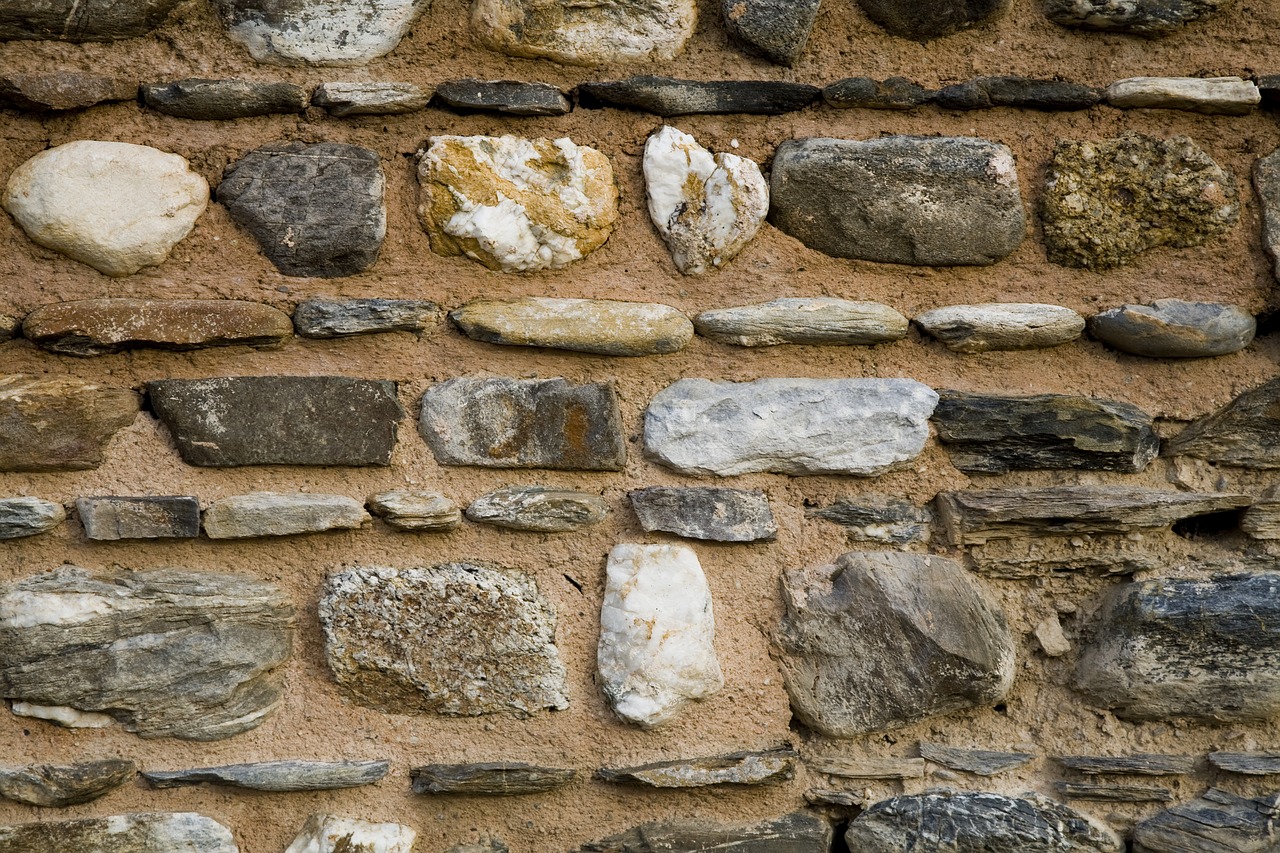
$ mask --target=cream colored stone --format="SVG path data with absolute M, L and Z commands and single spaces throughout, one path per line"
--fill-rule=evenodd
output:
M 1043 652 L 1050 657 L 1059 657 L 1071 651 L 1072 645 L 1065 635 L 1056 614 L 1052 614 L 1037 625 L 1034 634 Z
M 327 815 L 313 815 L 307 821 L 300 833 L 284 853 L 411 853 L 417 834 L 411 827 L 393 823 L 376 823 L 357 819 Z
M 602 300 L 527 297 L 501 300 L 487 299 L 473 300 L 450 314 L 450 319 L 470 338 L 496 344 L 553 348 L 608 355 L 635 356 L 670 353 L 684 348 L 694 336 L 694 326 L 685 315 L 673 307 L 661 304 Z
M 1106 99 L 1110 105 L 1122 108 L 1158 108 L 1183 110 L 1208 114 L 1243 115 L 1249 113 L 1260 103 L 1261 95 L 1256 83 L 1237 77 L 1194 78 L 1133 77 L 1114 82 L 1106 90 Z
M 578 0 L 568 3 L 557 0 L 474 0 L 471 20 L 473 32 L 486 47 L 517 57 L 544 58 L 570 64 L 590 65 L 624 61 L 673 59 L 695 30 L 698 9 L 694 0 Z

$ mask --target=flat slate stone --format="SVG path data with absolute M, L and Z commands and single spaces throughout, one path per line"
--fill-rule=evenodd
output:
M 891 307 L 873 302 L 861 302 L 825 297 L 810 298 L 783 298 L 760 304 L 705 311 L 694 317 L 694 324 L 701 335 L 720 342 L 741 346 L 768 346 L 782 344 L 839 345 L 869 345 L 900 340 L 907 335 L 908 320 Z
M 1133 405 L 1122 402 L 1067 395 L 1004 396 L 942 391 L 932 418 L 953 465 L 966 473 L 999 474 L 1014 470 L 1064 469 L 1139 472 L 1160 453 L 1160 441 L 1154 430 L 1152 418 Z
M 133 423 L 139 409 L 139 397 L 130 390 L 103 386 L 68 377 L 51 378 L 20 374 L 0 375 L 0 471 L 17 472 L 76 471 L 97 468 L 103 461 L 106 444 L 117 431 Z
M 140 93 L 146 106 L 163 113 L 181 118 L 201 120 L 228 120 L 265 115 L 297 113 L 303 112 L 309 106 L 309 95 L 302 87 L 286 82 L 269 83 L 232 79 L 190 78 L 166 83 L 146 84 L 141 87 Z
M 0 540 L 21 538 L 40 534 L 55 528 L 65 521 L 66 515 L 65 509 L 61 504 L 32 497 L 0 498 Z
M 381 518 L 392 528 L 404 531 L 447 531 L 459 527 L 462 522 L 462 510 L 451 500 L 436 492 L 421 490 L 390 490 L 371 495 L 366 502 L 367 509 L 373 514 Z
M 1033 754 L 953 747 L 921 741 L 919 748 L 921 757 L 935 764 L 981 776 L 991 776 L 1026 765 L 1036 758 Z
M 151 381 L 146 386 L 151 408 L 170 431 L 185 462 L 192 465 L 211 467 L 280 464 L 305 465 L 389 465 L 399 420 L 403 417 L 394 382 L 330 376 L 261 376 Z
M 41 73 L 12 73 L 0 74 L 0 106 L 14 109 L 39 112 L 81 109 L 101 103 L 136 99 L 138 92 L 137 83 L 132 80 L 74 71 L 54 71 Z M 0 22 L 3 17 L 3 5 L 0 5 Z
M 1086 109 L 1100 103 L 1103 94 L 1097 89 L 1077 83 L 1055 80 L 1034 79 L 1016 76 L 979 77 L 963 83 L 945 87 L 933 94 L 933 102 L 943 109 L 969 110 L 1005 107 L 1051 111 L 1072 111 Z
M 1128 0 L 1118 3 L 1113 0 L 1046 0 L 1045 11 L 1049 19 L 1063 26 L 1125 33 L 1142 36 L 1158 37 L 1177 31 L 1187 24 L 1212 14 L 1231 0 Z
M 1109 105 L 1122 109 L 1147 108 L 1174 109 L 1214 115 L 1245 115 L 1251 112 L 1260 104 L 1261 95 L 1254 82 L 1237 77 L 1191 78 L 1135 77 L 1114 81 L 1106 90 L 1106 98 Z
M 327 339 L 356 335 L 399 331 L 421 333 L 436 322 L 440 307 L 432 301 L 372 298 L 339 300 L 322 298 L 313 298 L 300 303 L 294 311 L 293 324 L 298 335 L 309 338 Z
M 651 487 L 628 491 L 628 498 L 642 528 L 647 532 L 664 532 L 691 539 L 727 542 L 773 541 L 777 534 L 777 526 L 765 492 L 758 490 L 743 490 L 707 487 Z
M 957 137 L 932 138 L 895 136 L 868 141 L 816 138 L 793 139 L 783 142 L 776 151 L 771 178 L 771 222 L 809 247 L 833 256 L 889 263 L 935 266 L 992 264 L 1011 254 L 1023 241 L 1026 225 L 1013 154 L 1006 146 L 981 139 Z
M 451 765 L 440 764 L 415 767 L 410 770 L 413 792 L 419 794 L 499 795 L 504 796 L 533 794 L 556 790 L 576 780 L 578 775 L 575 770 L 543 767 L 522 763 L 478 763 Z
M 675 823 L 651 823 L 638 826 L 619 834 L 583 845 L 576 853 L 668 853 L 672 851 L 734 853 L 826 853 L 832 842 L 832 827 L 827 821 L 802 811 L 747 827 L 719 825 L 703 821 Z
M 1173 794 L 1168 788 L 1156 786 L 1058 782 L 1055 787 L 1064 798 L 1126 803 L 1169 802 L 1173 800 Z
M 332 116 L 341 117 L 364 115 L 394 115 L 415 112 L 426 108 L 434 92 L 406 82 L 354 82 L 332 82 L 319 85 L 311 95 L 311 105 L 322 107 Z
M 838 778 L 849 779 L 883 779 L 902 780 L 923 778 L 925 773 L 925 762 L 923 758 L 886 758 L 864 757 L 855 759 L 819 756 L 806 760 L 806 765 L 815 772 Z
M 1125 756 L 1088 756 L 1080 755 L 1059 757 L 1058 761 L 1067 768 L 1088 775 L 1100 775 L 1104 774 L 1156 776 L 1189 775 L 1195 772 L 1197 759 L 1193 756 L 1150 754 L 1136 754 Z
M 573 384 L 563 379 L 534 380 L 462 377 L 435 384 L 423 394 L 419 431 L 441 465 L 619 471 L 625 466 L 626 452 L 617 397 L 611 382 Z
M 59 40 L 75 42 L 105 42 L 144 36 L 160 25 L 181 0 L 72 0 L 0 0 L 0 40 L 19 39 Z
M 292 336 L 293 328 L 288 315 L 268 305 L 238 300 L 187 300 L 104 298 L 55 303 L 38 308 L 25 317 L 22 335 L 44 349 L 58 354 L 88 357 L 109 354 L 135 348 L 148 347 L 169 350 L 187 350 L 217 346 L 242 345 L 260 347 L 277 347 Z
M 594 777 L 607 782 L 654 788 L 693 788 L 720 785 L 751 785 L 778 784 L 793 779 L 797 757 L 795 752 L 788 745 L 770 750 L 755 752 L 740 752 L 709 757 L 658 762 L 627 768 L 600 768 Z
M 721 7 L 725 29 L 732 41 L 749 53 L 763 57 L 777 64 L 791 66 L 796 62 L 806 45 L 820 5 L 820 0 L 722 0 Z
M 1270 540 L 1280 539 L 1280 489 L 1273 487 L 1263 493 L 1256 502 L 1243 513 L 1240 523 L 1241 530 L 1253 539 Z
M 105 759 L 66 765 L 31 765 L 20 767 L 0 767 L 0 797 L 25 804 L 40 807 L 64 807 L 90 802 L 133 780 L 138 768 L 134 761 L 121 759 Z
M 314 761 L 282 760 L 171 771 L 145 771 L 141 774 L 153 788 L 164 789 L 190 786 L 209 783 L 253 790 L 276 792 L 297 792 L 352 788 L 373 784 L 386 776 L 391 765 L 386 760 L 329 762 Z
M 1280 468 L 1280 378 L 1246 391 L 1217 411 L 1194 420 L 1180 433 L 1167 442 L 1164 453 L 1169 456 L 1186 455 L 1226 465 L 1268 469 Z
M 1280 793 L 1249 799 L 1215 788 L 1211 788 L 1192 802 L 1178 804 L 1137 824 L 1133 829 L 1134 853 L 1270 853 L 1280 839 Z
M 952 351 L 970 354 L 989 351 L 1024 350 L 1055 347 L 1079 338 L 1085 327 L 1085 319 L 1075 311 L 1061 306 L 1029 303 L 986 303 L 970 305 L 952 305 L 929 310 L 915 317 L 913 321 L 929 335 L 942 342 Z
M 435 89 L 435 98 L 444 105 L 457 110 L 487 112 L 524 116 L 553 116 L 564 115 L 572 111 L 572 105 L 564 93 L 557 87 L 544 83 L 505 80 L 489 81 L 469 78 L 438 83 Z
M 1232 752 L 1218 751 L 1209 753 L 1208 759 L 1210 764 L 1219 770 L 1246 775 L 1273 775 L 1280 774 L 1280 752 Z
M 359 529 L 372 519 L 359 502 L 347 496 L 318 494 L 281 494 L 261 492 L 224 498 L 215 501 L 205 510 L 203 521 L 205 533 L 211 539 L 231 539 L 293 535 L 334 530 Z
M 548 348 L 615 356 L 639 356 L 671 353 L 683 349 L 693 338 L 694 326 L 678 309 L 663 304 L 612 300 L 524 297 L 511 299 L 475 299 L 449 313 L 450 321 L 472 339 L 494 344 Z
M 799 110 L 819 99 L 822 90 L 811 85 L 791 82 L 762 80 L 742 81 L 725 80 L 699 81 L 650 76 L 635 76 L 622 81 L 583 83 L 577 89 L 580 107 L 595 109 L 609 106 L 635 109 L 666 117 L 695 114 L 743 114 L 778 115 Z
M 88 539 L 102 541 L 166 538 L 196 538 L 200 531 L 200 509 L 198 499 L 190 496 L 154 496 L 132 497 L 105 496 L 101 497 L 84 497 L 76 499 L 76 509 Z
M 349 66 L 362 65 L 393 50 L 428 4 L 427 0 L 380 0 L 376 3 L 335 3 L 330 0 L 216 0 L 215 4 L 232 39 L 243 44 L 256 62 L 296 66 Z
M 804 798 L 808 804 L 822 806 L 830 806 L 842 809 L 852 809 L 861 806 L 865 800 L 860 792 L 834 789 L 812 788 L 805 791 Z
M 1010 6 L 1010 0 L 940 0 L 925 6 L 913 0 L 859 0 L 859 5 L 869 18 L 891 34 L 905 38 L 923 41 L 945 36 L 992 20 L 1004 14 Z
M 895 110 L 908 110 L 926 103 L 932 99 L 933 93 L 904 77 L 894 76 L 881 81 L 868 77 L 857 77 L 845 78 L 827 86 L 822 91 L 823 100 L 829 107 Z
M 840 498 L 827 507 L 806 510 L 806 517 L 819 518 L 838 524 L 846 528 L 850 542 L 880 542 L 899 545 L 926 541 L 929 537 L 931 514 L 926 510 L 904 500 L 877 495 L 859 495 Z
M 1253 184 L 1261 203 L 1263 231 L 1263 247 L 1272 259 L 1276 277 L 1280 280 L 1280 147 L 1270 154 L 1256 160 L 1253 171 Z M 1276 92 L 1280 93 L 1280 75 L 1278 75 Z
M 1225 355 L 1244 349 L 1252 342 L 1256 332 L 1256 322 L 1252 314 L 1237 306 L 1228 304 L 1164 299 L 1145 305 L 1125 305 L 1093 315 L 1089 320 L 1089 329 L 1093 336 L 1119 350 L 1141 356 L 1186 358 Z
M 173 853 L 177 851 L 197 851 L 201 853 L 239 853 L 230 829 L 208 817 L 194 813 L 133 813 L 77 820 L 38 822 L 0 827 L 0 849 L 17 853 L 140 853 Z
M 472 521 L 515 530 L 542 532 L 571 532 L 601 523 L 608 516 L 608 505 L 600 496 L 577 491 L 536 486 L 509 486 L 491 492 L 472 502 L 466 510 L 466 517 Z

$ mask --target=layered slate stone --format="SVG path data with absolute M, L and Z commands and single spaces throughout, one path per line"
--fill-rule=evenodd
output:
M 1195 420 L 1166 444 L 1165 454 L 1171 456 L 1187 455 L 1226 465 L 1268 469 L 1280 468 L 1280 380 L 1274 380 L 1246 391 L 1218 410 Z
M 73 850 L 83 853 L 170 853 L 189 850 L 201 853 L 240 853 L 230 829 L 210 818 L 194 813 L 132 813 L 68 821 L 45 821 L 0 827 L 0 848 L 23 853 L 66 853 Z
M 328 376 L 265 376 L 153 381 L 146 385 L 151 407 L 170 432 L 187 464 L 212 467 L 272 464 L 317 465 L 389 465 L 402 410 L 397 400 L 395 382 Z
M 0 471 L 71 471 L 97 468 L 103 461 L 106 444 L 117 431 L 133 423 L 139 409 L 139 398 L 130 390 L 106 387 L 68 377 L 46 378 L 20 374 L 0 375 Z
M 622 719 L 648 730 L 670 723 L 690 702 L 705 700 L 720 691 L 724 683 L 714 646 L 715 623 L 710 591 L 696 554 L 684 546 L 621 544 L 611 549 L 606 566 L 606 585 L 601 610 L 601 631 L 596 653 L 600 687 L 613 710 Z
M 839 779 L 857 779 L 902 780 L 923 778 L 926 764 L 922 758 L 885 758 L 865 757 L 854 759 L 832 756 L 817 756 L 806 760 L 806 766 L 815 772 Z
M 536 380 L 462 377 L 434 385 L 423 395 L 419 431 L 441 465 L 617 471 L 622 469 L 627 457 L 617 396 L 611 382 L 573 384 L 563 379 Z
M 474 0 L 471 15 L 471 30 L 484 47 L 518 57 L 548 59 L 572 65 L 593 65 L 619 62 L 673 59 L 694 31 L 697 17 L 696 3 L 690 0 L 587 0 L 569 5 L 538 0 Z
M 920 454 L 928 437 L 928 420 L 938 400 L 935 391 L 915 381 L 902 379 L 856 379 L 846 380 L 766 379 L 743 383 L 715 382 L 704 379 L 681 379 L 654 396 L 645 414 L 644 441 L 647 455 L 661 463 L 686 474 L 727 476 L 758 472 L 873 476 L 902 467 Z
M 1280 279 L 1280 147 L 1270 154 L 1257 160 L 1253 172 L 1253 183 L 1261 204 L 1263 231 L 1263 246 L 1273 262 L 1277 278 Z M 1276 81 L 1280 85 L 1280 76 Z
M 329 142 L 316 143 L 286 142 L 259 147 L 226 169 L 216 195 L 235 221 L 255 238 L 268 258 L 284 275 L 332 278 L 356 274 L 375 264 L 387 229 L 384 196 L 385 179 L 376 152 L 353 145 Z
M 1037 349 L 1058 346 L 1076 339 L 1084 332 L 1085 320 L 1077 312 L 1061 306 L 1029 303 L 987 303 L 970 305 L 953 305 L 929 310 L 913 318 L 914 322 L 928 334 L 946 345 L 949 350 L 968 354 L 991 351 Z
M 1157 247 L 1185 248 L 1203 245 L 1224 236 L 1237 223 L 1240 208 L 1234 179 L 1190 139 L 1182 135 L 1164 139 L 1130 134 L 1097 142 L 1061 139 L 1055 146 L 1042 203 L 1042 217 L 1049 261 L 1060 265 L 1105 270 L 1131 263 L 1142 253 Z
M 1241 530 L 1253 539 L 1266 540 L 1280 539 L 1280 488 L 1273 486 L 1265 491 L 1242 515 L 1240 521 Z
M 436 322 L 440 307 L 432 301 L 370 298 L 337 300 L 322 298 L 313 298 L 300 303 L 294 311 L 293 322 L 297 334 L 304 337 L 325 339 L 397 331 L 421 333 Z
M 665 851 L 722 851 L 726 853 L 821 853 L 830 849 L 832 841 L 832 827 L 826 820 L 804 812 L 798 812 L 747 827 L 714 824 L 704 821 L 673 823 L 651 823 L 637 826 L 625 832 L 583 845 L 576 853 L 661 853 Z
M 104 298 L 55 303 L 44 306 L 28 314 L 23 323 L 23 335 L 44 349 L 60 354 L 86 357 L 114 353 L 133 348 L 150 347 L 172 350 L 186 350 L 217 346 L 240 345 L 259 347 L 278 346 L 292 336 L 293 328 L 288 315 L 267 305 L 237 300 L 181 300 Z
M 123 277 L 163 262 L 175 245 L 188 235 L 210 200 L 207 181 L 189 168 L 185 158 L 146 146 L 115 142 L 79 140 L 42 151 L 11 172 L 2 203 L 33 242 L 94 268 L 108 276 Z M 84 204 L 86 197 L 96 200 L 90 207 Z
M 836 523 L 845 528 L 850 542 L 877 542 L 900 545 L 926 541 L 929 537 L 931 516 L 928 511 L 905 500 L 879 495 L 859 495 L 840 498 L 828 506 L 806 511 L 806 516 L 820 518 Z
M 923 41 L 949 35 L 992 20 L 1004 14 L 1010 6 L 1010 0 L 944 0 L 925 6 L 911 0 L 859 0 L 859 5 L 869 18 L 893 35 Z
M 1107 802 L 1135 803 L 1158 802 L 1169 802 L 1173 800 L 1172 792 L 1167 788 L 1158 786 L 1060 782 L 1054 786 L 1061 796 L 1070 799 L 1084 799 Z
M 0 498 L 0 540 L 20 538 L 36 535 L 52 530 L 61 524 L 66 518 L 66 512 L 61 504 L 33 497 Z
M 424 0 L 381 0 L 377 3 L 352 3 L 339 0 L 215 0 L 230 36 L 243 45 L 256 62 L 298 66 L 351 66 L 362 65 L 393 50 L 428 3 Z
M 908 110 L 931 101 L 932 93 L 904 77 L 894 76 L 882 81 L 867 77 L 853 77 L 840 80 L 825 87 L 822 92 L 824 101 L 828 106 L 840 109 L 853 108 L 895 110 Z
M 412 790 L 419 794 L 454 794 L 507 796 L 540 793 L 558 789 L 576 780 L 578 775 L 575 770 L 534 766 L 523 763 L 503 763 L 499 762 L 453 765 L 436 764 L 411 768 Z
M 1050 111 L 1070 111 L 1086 109 L 1100 103 L 1103 94 L 1097 89 L 1073 82 L 1027 78 L 1018 76 L 978 77 L 960 84 L 945 87 L 933 94 L 933 102 L 943 109 L 971 110 L 1004 107 Z
M 549 84 L 507 80 L 487 81 L 469 78 L 442 82 L 436 86 L 435 95 L 438 102 L 456 110 L 486 112 L 524 116 L 552 116 L 565 115 L 573 109 L 570 101 L 560 89 Z
M 1133 829 L 1134 853 L 1268 853 L 1280 842 L 1280 794 L 1247 798 L 1216 788 L 1211 788 L 1193 801 L 1175 805 L 1137 824 Z
M 720 342 L 740 346 L 770 346 L 783 344 L 830 345 L 871 345 L 900 340 L 907 335 L 908 320 L 896 310 L 880 303 L 855 301 L 826 297 L 782 298 L 759 304 L 703 311 L 694 318 L 694 324 L 701 335 Z
M 394 823 L 377 823 L 358 819 L 320 814 L 310 817 L 285 853 L 382 853 L 411 853 L 417 836 L 417 831 L 408 826 Z
M 493 344 L 550 348 L 615 356 L 636 356 L 665 354 L 681 350 L 693 339 L 694 326 L 680 310 L 664 304 L 610 300 L 524 297 L 511 299 L 476 299 L 449 313 L 449 319 L 470 338 Z
M 415 112 L 426 108 L 432 97 L 433 91 L 408 82 L 351 82 L 327 82 L 318 86 L 311 95 L 311 105 L 322 107 L 332 116 L 343 117 L 362 115 L 394 115 Z
M 821 0 L 721 0 L 722 18 L 726 30 L 732 40 L 749 53 L 764 57 L 775 63 L 791 67 L 796 61 L 806 46 Z
M 1212 766 L 1223 771 L 1245 775 L 1280 775 L 1280 752 L 1254 752 L 1246 753 L 1218 751 L 1209 754 L 1208 759 Z
M 153 788 L 165 789 L 205 784 L 214 784 L 252 790 L 275 792 L 291 792 L 341 789 L 365 786 L 381 780 L 389 771 L 389 762 L 384 760 L 331 762 L 284 760 L 171 771 L 145 771 L 141 774 Z
M 1125 305 L 1096 314 L 1089 319 L 1090 332 L 1096 338 L 1121 351 L 1149 357 L 1178 358 L 1209 357 L 1234 353 L 1247 347 L 1253 340 L 1257 326 L 1254 316 L 1238 306 L 1221 303 L 1193 302 L 1165 298 L 1146 305 Z
M 84 497 L 76 499 L 76 510 L 88 539 L 98 541 L 167 538 L 196 538 L 200 530 L 200 508 L 196 498 L 189 496 L 153 496 L 131 497 L 106 496 L 102 497 Z
M 211 539 L 231 539 L 294 535 L 324 531 L 358 529 L 372 520 L 359 502 L 347 496 L 318 494 L 281 494 L 261 492 L 224 498 L 215 501 L 205 510 L 203 522 L 206 535 Z
M 919 745 L 920 756 L 928 761 L 953 769 L 981 776 L 991 776 L 1023 766 L 1034 760 L 1035 755 L 1027 753 L 1017 753 L 955 747 L 921 741 Z
M 228 120 L 265 115 L 299 113 L 305 110 L 309 104 L 309 96 L 306 90 L 294 84 L 282 82 L 269 83 L 234 79 L 190 78 L 167 83 L 146 84 L 141 87 L 140 94 L 147 107 L 175 117 L 200 120 Z
M 1141 108 L 1173 109 L 1213 115 L 1245 115 L 1253 111 L 1261 101 L 1260 89 L 1251 81 L 1233 77 L 1199 78 L 1190 77 L 1182 78 L 1138 77 L 1114 81 L 1106 90 L 1106 99 L 1111 106 L 1124 109 Z
M 1160 444 L 1150 416 L 1128 403 L 1066 395 L 1005 396 L 943 391 L 933 417 L 940 441 L 944 444 L 954 466 L 967 473 L 997 474 L 1015 470 L 1059 469 L 1101 470 L 1132 473 L 1140 471 L 1159 454 Z
M 1063 26 L 1126 33 L 1143 36 L 1158 37 L 1175 32 L 1187 24 L 1212 15 L 1231 0 L 1128 0 L 1118 3 L 1113 0 L 1046 0 L 1045 11 L 1050 20 Z
M 1187 775 L 1195 772 L 1197 760 L 1192 756 L 1149 754 L 1139 754 L 1124 756 L 1062 756 L 1057 759 L 1066 768 L 1088 775 L 1128 775 L 1161 776 Z
M 53 71 L 38 73 L 14 72 L 0 75 L 0 106 L 21 110 L 40 112 L 81 109 L 101 103 L 131 100 L 137 97 L 138 89 L 136 81 L 76 71 Z
M 463 563 L 451 563 L 425 569 L 354 568 L 329 576 L 318 608 L 328 667 L 350 701 L 391 713 L 434 713 L 449 716 L 468 716 L 504 712 L 527 716 L 543 710 L 567 708 L 566 672 L 555 645 L 555 613 L 532 579 L 521 574 Z
M 664 532 L 691 539 L 727 542 L 771 541 L 777 536 L 777 526 L 766 495 L 761 490 L 744 490 L 708 487 L 649 487 L 628 492 L 628 498 L 642 528 L 647 532 Z
M 608 516 L 608 504 L 599 496 L 578 491 L 537 486 L 508 486 L 483 495 L 468 506 L 466 516 L 469 520 L 515 530 L 539 532 L 571 532 L 601 523 Z
M 68 0 L 1 0 L 0 5 L 0 40 L 19 39 L 61 40 L 75 42 L 105 42 L 144 36 L 163 23 L 180 0 Z
M 935 266 L 992 264 L 1012 253 L 1023 240 L 1026 225 L 1013 154 L 1006 146 L 981 139 L 957 137 L 930 138 L 895 136 L 867 141 L 815 138 L 787 140 L 777 148 L 771 178 L 771 222 L 811 248 L 833 256 L 891 263 Z
M 6 799 L 38 807 L 64 807 L 90 802 L 133 780 L 137 772 L 137 766 L 132 760 L 118 759 L 104 759 L 68 765 L 34 765 L 0 768 L 0 795 Z
M 13 701 L 13 712 L 74 727 L 118 724 L 140 736 L 208 740 L 226 738 L 259 726 L 281 700 L 280 667 L 291 654 L 295 616 L 290 598 L 275 585 L 234 575 L 167 569 L 98 576 L 72 565 L 0 587 L 0 694 Z
M 760 80 L 741 81 L 723 80 L 701 81 L 642 75 L 619 81 L 582 83 L 577 89 L 580 105 L 585 108 L 618 107 L 639 110 L 666 117 L 696 114 L 744 114 L 777 115 L 802 109 L 821 97 L 821 90 L 811 85 L 793 82 Z
M 365 504 L 368 510 L 385 521 L 388 526 L 401 531 L 445 531 L 457 528 L 462 523 L 462 510 L 451 500 L 436 492 L 421 490 L 390 490 L 371 495 Z
M 778 784 L 794 779 L 797 755 L 788 745 L 770 750 L 755 752 L 738 752 L 724 755 L 650 763 L 634 767 L 614 768 L 602 768 L 595 774 L 597 779 L 613 783 L 628 784 L 651 788 L 693 788 L 720 785 L 759 785 Z
M 977 580 L 956 563 L 945 558 L 900 552 L 849 552 L 832 564 L 783 573 L 782 584 L 785 612 L 777 638 L 784 680 L 795 715 L 807 726 L 829 737 L 846 737 L 899 727 L 928 717 L 1000 701 L 1014 683 L 1015 645 L 1003 612 Z

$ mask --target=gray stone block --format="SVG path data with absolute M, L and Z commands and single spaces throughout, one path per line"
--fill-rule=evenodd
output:
M 728 542 L 772 541 L 777 535 L 777 526 L 767 498 L 763 491 L 702 487 L 650 487 L 629 491 L 628 496 L 642 528 L 648 532 L 660 531 L 691 539 Z
M 76 499 L 76 509 L 88 539 L 101 541 L 166 538 L 194 538 L 200 534 L 200 508 L 196 498 L 189 496 L 111 497 L 85 497 Z

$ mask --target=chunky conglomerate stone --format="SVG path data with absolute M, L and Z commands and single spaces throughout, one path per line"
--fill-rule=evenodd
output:
M 1045 0 L 1045 11 L 1050 20 L 1063 26 L 1126 33 L 1143 36 L 1156 37 L 1175 32 L 1187 24 L 1211 15 L 1228 4 L 1232 0 Z
M 811 32 L 821 0 L 722 0 L 721 5 L 724 26 L 731 39 L 749 53 L 765 57 L 775 63 L 789 66 L 794 64 L 802 52 Z
M 0 0 L 0 40 L 21 39 L 61 40 L 75 42 L 105 42 L 144 36 L 160 25 L 181 0 Z
M 1004 14 L 1010 5 L 1010 0 L 938 0 L 924 5 L 915 0 L 859 0 L 859 5 L 869 18 L 893 35 L 923 41 L 945 36 L 992 20 Z
M 542 297 L 525 297 L 508 299 L 475 299 L 449 313 L 449 319 L 470 338 L 494 344 L 550 348 L 615 356 L 636 356 L 666 354 L 683 349 L 694 337 L 693 323 L 679 310 L 665 304 L 597 299 L 573 299 Z
M 110 541 L 130 539 L 180 538 L 196 538 L 200 530 L 200 508 L 196 498 L 189 496 L 153 496 L 131 497 L 104 496 L 100 497 L 84 497 L 76 499 L 76 510 L 85 531 L 86 538 L 97 541 Z
M 632 61 L 670 60 L 680 51 L 694 30 L 697 17 L 696 3 L 691 0 L 584 0 L 570 4 L 549 0 L 474 0 L 471 15 L 471 30 L 484 47 L 518 57 L 549 59 L 567 64 L 590 65 Z
M 385 777 L 389 771 L 389 762 L 384 760 L 327 762 L 315 761 L 281 760 L 246 764 L 196 768 L 173 771 L 145 771 L 141 774 L 153 788 L 163 789 L 206 784 L 224 785 L 244 789 L 274 792 L 291 792 L 341 789 L 359 787 L 375 783 Z
M 728 542 L 772 541 L 777 535 L 777 526 L 766 495 L 762 491 L 704 487 L 649 487 L 630 491 L 628 497 L 642 528 L 648 532 L 660 531 L 691 539 Z
M 118 759 L 105 759 L 66 765 L 30 765 L 18 767 L 0 767 L 0 797 L 33 806 L 58 808 L 90 802 L 134 780 L 138 767 L 132 760 Z
M 0 827 L 0 849 L 17 853 L 69 853 L 170 853 L 190 851 L 201 853 L 240 853 L 230 829 L 210 818 L 194 813 L 131 813 L 67 821 L 34 822 Z
M 361 66 L 393 50 L 419 15 L 429 4 L 426 0 L 379 0 L 375 2 L 350 2 L 346 0 L 215 0 L 231 37 L 245 46 L 254 60 L 261 63 L 310 66 Z
M 226 120 L 283 113 L 301 113 L 309 104 L 309 96 L 306 90 L 294 84 L 283 82 L 263 82 L 232 79 L 190 78 L 166 83 L 146 84 L 141 87 L 140 94 L 146 106 L 159 112 L 182 118 L 201 120 Z
M 701 81 L 642 75 L 618 81 L 581 84 L 578 88 L 579 104 L 585 108 L 619 107 L 639 110 L 666 117 L 699 114 L 747 114 L 776 115 L 800 110 L 819 98 L 822 91 L 813 85 L 792 82 L 757 80 L 744 81 L 724 80 Z
M 1225 465 L 1270 469 L 1280 468 L 1280 380 L 1273 380 L 1242 393 L 1217 411 L 1194 420 L 1180 433 L 1166 443 L 1164 454 L 1170 456 L 1186 455 Z
M 1163 299 L 1144 305 L 1125 305 L 1096 314 L 1089 319 L 1089 329 L 1093 336 L 1115 348 L 1131 354 L 1162 358 L 1189 358 L 1218 356 L 1236 352 L 1248 346 L 1255 336 L 1257 325 L 1253 315 L 1236 305 L 1206 302 L 1191 302 L 1174 299 Z
M 103 461 L 106 444 L 117 431 L 133 423 L 139 409 L 139 397 L 127 389 L 106 387 L 68 377 L 47 378 L 21 374 L 0 375 L 0 471 L 70 471 L 97 468 Z
M 32 497 L 14 497 L 0 499 L 0 540 L 20 538 L 40 534 L 53 529 L 62 523 L 66 517 L 65 509 L 61 504 Z
M 101 103 L 131 100 L 137 97 L 138 87 L 134 80 L 74 71 L 53 71 L 48 72 L 0 74 L 0 106 L 21 110 L 41 112 L 80 109 Z

